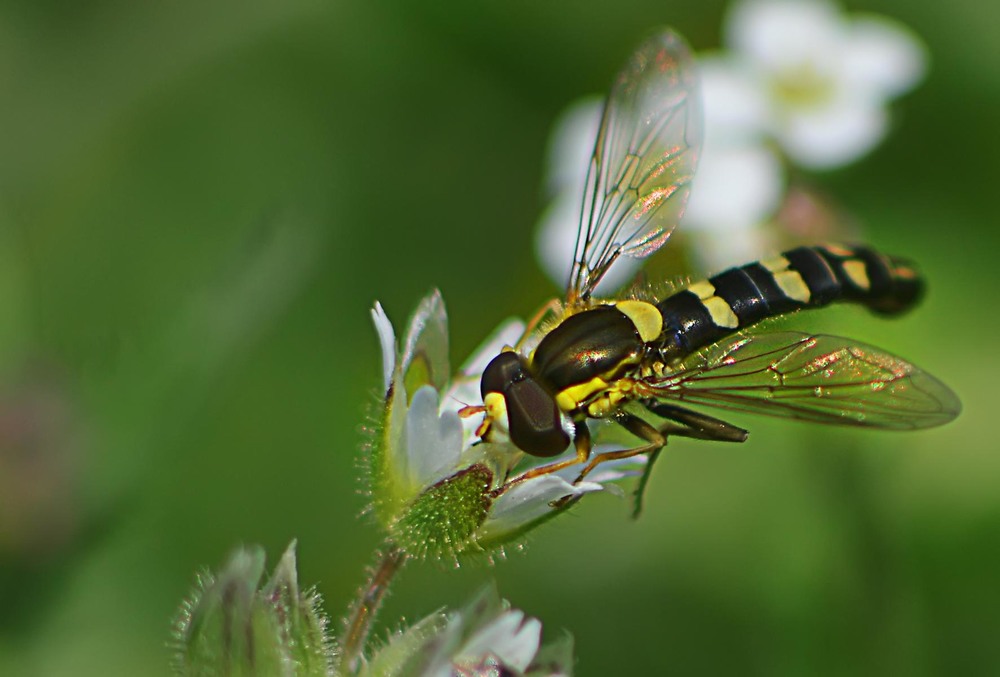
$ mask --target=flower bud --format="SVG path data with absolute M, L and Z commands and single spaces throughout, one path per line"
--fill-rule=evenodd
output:
M 300 591 L 297 580 L 294 542 L 287 548 L 271 578 L 263 587 L 258 587 L 264 572 L 265 554 L 260 545 L 237 549 L 218 575 L 203 574 L 191 596 L 182 606 L 174 626 L 177 673 L 181 675 L 225 675 L 233 677 L 276 675 L 300 677 L 323 676 L 331 673 L 331 644 L 326 635 L 327 620 L 320 610 L 319 597 L 313 590 Z

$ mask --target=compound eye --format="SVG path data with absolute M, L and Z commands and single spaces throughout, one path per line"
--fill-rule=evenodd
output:
M 569 444 L 571 437 L 562 429 L 560 413 L 553 397 L 532 379 L 528 378 L 512 384 L 504 394 L 507 412 L 510 439 L 517 447 L 529 454 L 541 457 L 555 456 L 563 452 Z
M 523 364 L 522 359 L 516 352 L 507 351 L 499 354 L 488 364 L 483 373 L 481 380 L 481 396 L 484 397 L 491 392 L 504 393 L 512 383 L 523 380 L 528 376 Z

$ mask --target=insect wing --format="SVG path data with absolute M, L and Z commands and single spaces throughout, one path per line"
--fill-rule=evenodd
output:
M 958 398 L 947 386 L 908 362 L 877 348 L 839 337 L 789 332 L 781 332 L 738 337 L 695 353 L 671 376 L 647 382 L 660 398 L 827 424 L 899 430 L 925 428 L 944 424 L 957 416 L 961 408 Z
M 665 30 L 642 44 L 616 78 L 604 110 L 586 180 L 581 217 L 567 297 L 570 306 L 588 298 L 609 268 L 619 256 L 645 257 L 657 250 L 666 240 L 682 215 L 697 162 L 702 133 L 701 106 L 691 54 L 682 37 Z

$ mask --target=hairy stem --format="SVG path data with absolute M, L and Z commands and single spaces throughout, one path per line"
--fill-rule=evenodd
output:
M 339 644 L 341 653 L 339 675 L 350 675 L 356 672 L 360 664 L 360 657 L 369 636 L 375 616 L 387 593 L 390 584 L 407 559 L 406 554 L 389 540 L 381 551 L 376 553 L 377 562 L 369 571 L 369 579 L 359 590 L 358 596 L 349 610 Z

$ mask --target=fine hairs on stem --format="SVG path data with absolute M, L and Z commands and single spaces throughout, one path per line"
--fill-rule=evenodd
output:
M 387 541 L 382 550 L 376 553 L 376 564 L 370 568 L 368 579 L 358 592 L 357 598 L 349 609 L 344 625 L 340 643 L 340 674 L 347 675 L 353 674 L 358 670 L 360 658 L 370 633 L 373 622 L 395 576 L 407 560 L 407 555 L 391 541 Z

